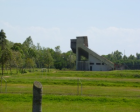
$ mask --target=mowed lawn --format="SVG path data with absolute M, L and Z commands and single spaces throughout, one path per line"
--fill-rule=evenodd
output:
M 4 78 L 7 82 L 7 91 L 5 88 L 5 83 L 3 80 L 0 96 L 0 112 L 32 112 L 32 96 L 33 82 L 38 81 L 42 83 L 43 87 L 42 111 L 43 112 L 94 112 L 92 111 L 99 112 L 140 112 L 140 71 L 138 70 L 113 71 L 103 72 L 93 72 L 71 71 L 54 71 L 41 73 L 39 69 L 38 71 L 24 74 L 14 74 L 16 75 L 4 74 Z

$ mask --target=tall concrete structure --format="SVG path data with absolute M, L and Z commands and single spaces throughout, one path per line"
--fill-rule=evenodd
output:
M 88 40 L 87 36 L 79 36 L 81 37 L 77 37 L 76 39 L 71 39 L 71 48 L 74 53 L 76 53 L 76 68 L 77 70 L 88 71 L 106 71 L 113 70 L 114 68 L 114 63 L 113 63 L 105 58 L 99 55 L 90 49 L 88 47 Z

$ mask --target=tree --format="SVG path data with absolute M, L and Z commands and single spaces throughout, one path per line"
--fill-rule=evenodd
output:
M 13 68 L 13 66 L 17 68 L 17 73 L 18 73 L 19 69 L 22 74 L 23 72 L 23 67 L 25 64 L 25 54 L 26 54 L 27 54 L 27 52 L 25 49 L 24 48 L 22 44 L 20 43 L 14 43 L 12 47 L 11 46 L 12 54 L 12 61 L 11 59 L 10 63 L 12 66 Z M 25 50 L 26 52 L 26 53 L 24 51 Z
M 10 59 L 11 55 L 11 53 L 9 49 L 7 48 L 6 47 L 6 36 L 4 31 L 2 29 L 0 32 L 0 43 L 1 51 L 0 56 L 0 60 L 2 67 L 2 77 L 3 75 L 4 67 L 5 63 L 9 60 L 7 59 Z
M 23 46 L 28 47 L 26 48 L 31 48 L 33 46 L 33 42 L 31 36 L 29 36 L 29 38 L 28 36 L 24 42 L 23 41 Z
M 26 56 L 25 63 L 26 61 L 26 67 L 33 68 L 34 68 L 35 64 L 36 53 L 35 52 L 31 47 L 30 49 L 29 47 L 28 52 Z
M 48 66 L 48 72 L 50 68 L 50 66 L 54 65 L 53 64 L 53 60 L 54 61 L 48 48 L 46 51 L 45 64 L 47 68 Z
M 30 48 L 28 50 L 28 57 L 31 58 L 35 58 L 36 56 L 36 54 L 34 50 Z
M 37 67 L 41 68 L 41 58 L 42 48 L 38 42 L 36 48 L 36 49 L 35 53 L 36 51 L 36 58 L 35 59 Z
M 6 36 L 4 31 L 2 29 L 0 32 L 0 48 L 1 46 L 0 52 L 1 50 L 0 55 L 0 60 L 1 64 L 0 62 L 2 69 L 1 82 L 1 87 L 2 85 L 2 79 L 4 70 L 4 66 L 6 63 L 11 57 L 11 53 L 9 49 L 7 48 L 6 43 Z
M 31 68 L 35 66 L 35 63 L 33 59 L 29 58 L 27 58 L 26 61 L 26 67 Z
M 121 52 L 117 50 L 116 50 L 113 55 L 115 56 L 113 57 L 117 60 L 123 59 L 122 58 L 122 52 Z
M 123 57 L 123 60 L 127 60 L 127 56 L 125 54 Z
M 10 62 L 9 62 L 12 67 L 16 67 L 17 69 L 17 74 L 18 72 L 20 67 L 21 69 L 24 64 L 24 62 L 22 58 L 22 54 L 18 51 L 16 51 L 12 50 L 11 54 L 12 52 L 12 56 Z M 11 71 L 11 68 L 10 69 Z
M 11 48 L 12 50 L 17 51 L 19 51 L 22 55 L 23 53 L 23 52 L 21 43 L 14 43 L 12 47 Z
M 14 44 L 14 42 L 12 42 L 8 40 L 7 40 L 6 44 L 7 42 L 7 48 L 10 49 Z
M 140 59 L 140 53 L 136 53 L 136 57 L 139 61 Z
M 66 53 L 67 59 L 67 68 L 71 68 L 70 69 L 75 67 L 76 57 L 75 53 L 71 52 L 73 51 L 69 51 Z
M 135 58 L 135 56 L 131 54 L 128 58 L 129 59 L 134 60 Z
M 30 67 L 30 68 L 35 66 L 36 64 L 35 65 L 36 51 L 35 53 L 36 47 L 33 43 L 31 36 L 30 36 L 27 38 L 26 39 L 23 43 L 22 45 L 23 55 L 24 53 L 23 57 L 25 61 L 25 67 Z
M 33 42 L 31 36 L 30 36 L 27 38 L 26 39 L 23 43 L 22 45 L 22 49 L 24 53 L 25 58 L 24 56 L 24 58 L 27 59 L 29 55 L 29 48 L 32 48 L 33 46 Z
M 1 51 L 0 60 L 2 67 L 2 75 L 3 77 L 4 66 L 8 60 L 11 60 L 11 51 L 9 49 L 5 48 L 5 49 Z
M 60 69 L 60 71 L 63 67 L 63 64 L 62 59 L 63 61 L 63 56 L 61 54 L 60 46 L 56 46 L 55 48 L 54 59 L 54 65 L 56 69 Z
M 57 53 L 61 53 L 60 46 L 56 46 L 55 49 L 56 54 Z

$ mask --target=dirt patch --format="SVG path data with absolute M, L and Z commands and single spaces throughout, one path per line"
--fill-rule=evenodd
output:
M 54 73 L 56 73 L 56 71 L 51 72 Z
M 7 78 L 11 76 L 3 76 Z

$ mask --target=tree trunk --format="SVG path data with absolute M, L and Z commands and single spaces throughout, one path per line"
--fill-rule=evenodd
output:
M 4 65 L 2 61 L 2 77 L 3 75 L 4 69 Z
M 49 71 L 49 63 L 48 65 L 48 73 Z
M 7 72 L 8 75 L 8 67 L 6 66 L 5 68 Z
M 1 81 L 1 93 L 2 91 L 2 80 L 4 67 L 3 62 L 2 63 L 2 70 Z
M 10 65 L 10 74 L 12 74 L 11 67 Z
M 1 78 L 1 83 L 0 92 L 2 92 L 2 75 Z
M 16 68 L 16 69 L 18 75 L 18 65 Z

